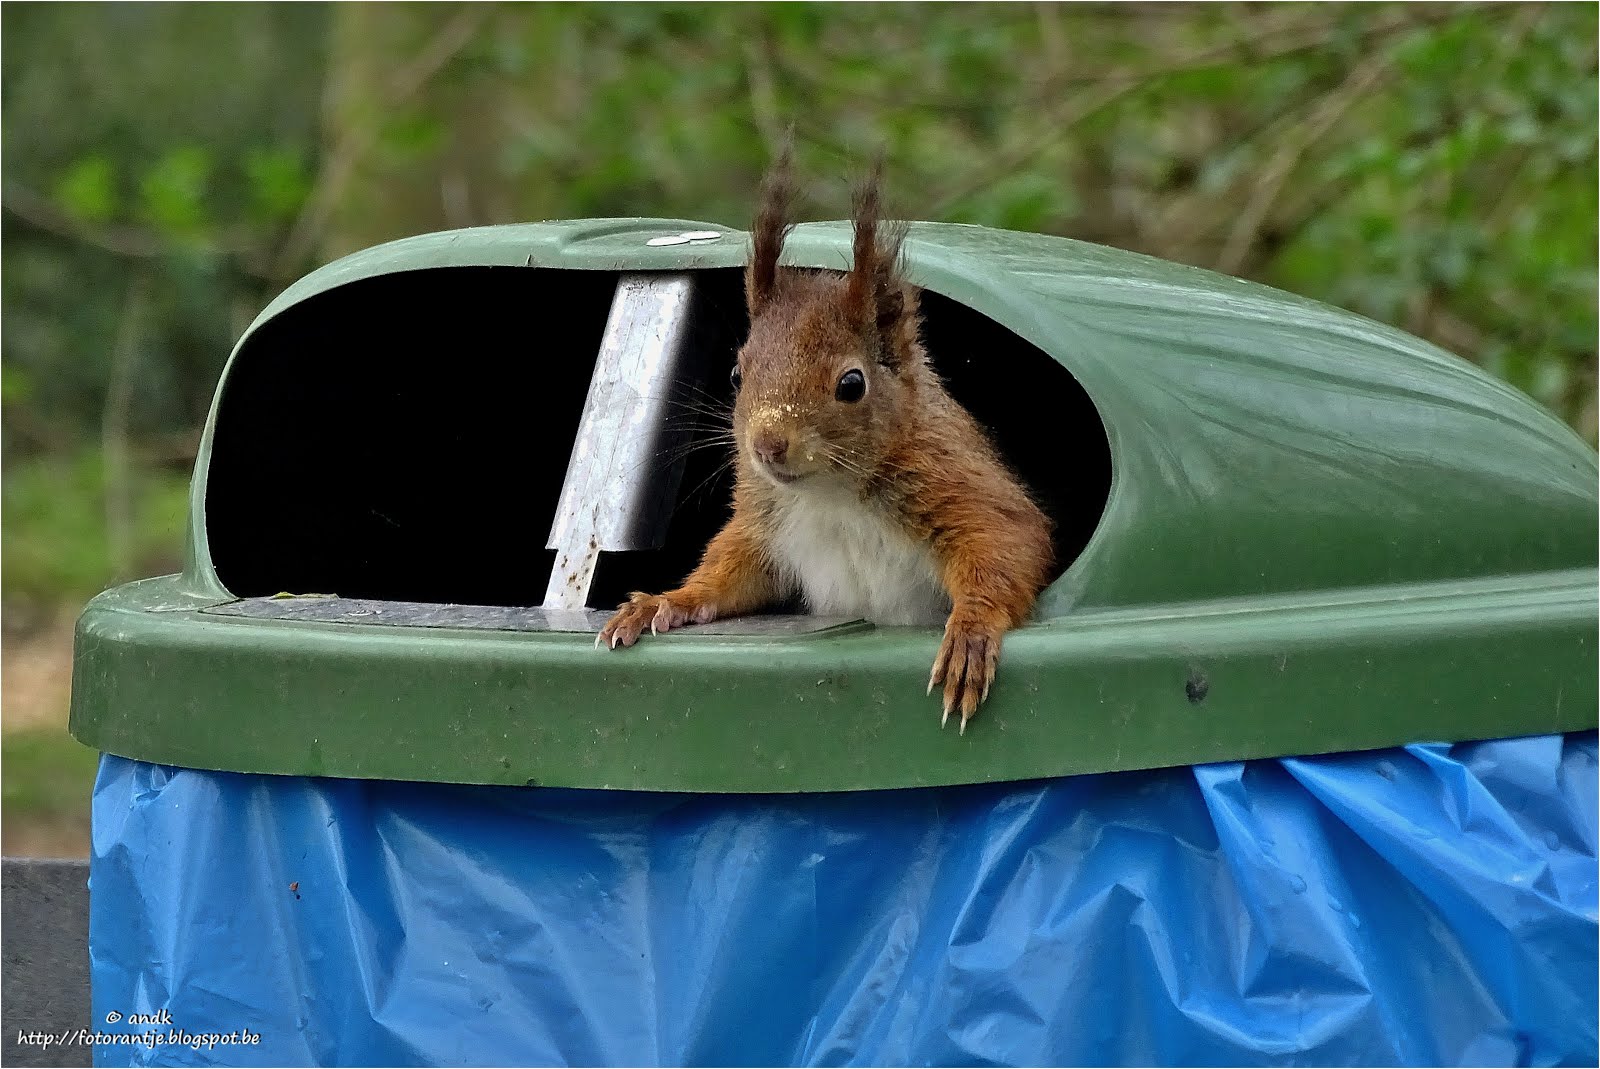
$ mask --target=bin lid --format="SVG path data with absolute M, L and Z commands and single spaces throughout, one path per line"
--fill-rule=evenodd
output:
M 1037 622 L 1008 637 L 999 683 L 966 742 L 936 730 L 937 705 L 922 694 L 938 635 L 915 630 L 831 628 L 775 635 L 689 635 L 600 660 L 582 635 L 451 626 L 388 628 L 369 619 L 283 621 L 210 612 L 235 598 L 217 578 L 206 535 L 205 495 L 218 409 L 214 404 L 195 472 L 185 574 L 109 592 L 90 606 L 80 626 L 72 725 L 81 740 L 126 756 L 213 768 L 394 778 L 705 790 L 829 790 L 1002 779 L 1576 729 L 1595 726 L 1596 454 L 1571 431 L 1525 396 L 1460 359 L 1389 326 L 1259 285 L 1080 241 L 949 224 L 915 224 L 904 249 L 909 279 L 1001 324 L 1064 365 L 1093 401 L 1110 444 L 1113 484 L 1090 544 L 1040 600 Z M 749 248 L 743 233 L 693 221 L 624 219 L 488 227 L 410 238 L 353 255 L 308 275 L 269 305 L 236 346 L 218 394 L 240 361 L 273 359 L 253 342 L 262 326 L 301 303 L 383 275 L 456 267 L 668 272 L 741 266 Z M 785 246 L 787 264 L 843 270 L 850 260 L 850 229 L 841 222 L 799 225 Z
M 909 279 L 993 318 L 1064 365 L 1092 398 L 1110 443 L 1114 478 L 1103 516 L 1090 545 L 1040 601 L 1041 617 L 1076 609 L 1589 567 L 1596 563 L 1597 455 L 1571 429 L 1518 390 L 1427 342 L 1345 310 L 1217 273 L 1079 241 L 957 224 L 915 224 L 904 249 Z M 377 276 L 449 267 L 516 266 L 581 270 L 676 271 L 742 266 L 749 248 L 744 233 L 691 220 L 574 220 L 476 228 L 403 239 L 343 258 L 304 277 L 267 306 L 242 337 L 222 378 L 219 399 L 238 360 L 272 358 L 250 346 L 261 326 L 313 297 Z M 799 224 L 785 243 L 785 264 L 845 270 L 852 246 L 848 223 Z M 197 462 L 190 525 L 194 556 L 186 573 L 197 584 L 215 583 L 204 525 L 204 497 L 217 411 L 214 403 Z M 653 245 L 688 234 L 722 237 Z

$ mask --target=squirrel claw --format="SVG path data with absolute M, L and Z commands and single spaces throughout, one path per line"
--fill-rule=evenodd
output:
M 597 637 L 597 645 L 609 639 L 610 648 L 631 647 L 640 639 L 647 625 L 651 635 L 658 636 L 691 621 L 708 622 L 715 617 L 712 607 L 702 604 L 690 609 L 685 603 L 670 595 L 649 595 L 638 593 L 620 607 Z M 687 605 L 697 604 L 691 601 Z
M 944 688 L 941 728 L 947 725 L 951 713 L 960 710 L 959 734 L 964 735 L 966 727 L 988 695 L 994 679 L 1003 629 L 979 620 L 953 617 L 946 628 L 945 635 L 935 662 L 929 690 L 942 681 Z

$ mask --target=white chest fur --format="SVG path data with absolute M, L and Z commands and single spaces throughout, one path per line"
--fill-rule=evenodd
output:
M 942 586 L 928 546 L 909 537 L 886 515 L 842 490 L 807 486 L 790 495 L 778 509 L 778 525 L 772 548 L 777 568 L 802 594 L 810 611 L 814 614 L 859 617 L 884 625 L 943 625 L 950 610 L 950 601 Z

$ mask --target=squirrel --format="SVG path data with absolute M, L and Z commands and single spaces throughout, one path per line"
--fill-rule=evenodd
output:
M 880 220 L 881 157 L 854 196 L 852 268 L 847 272 L 779 267 L 794 191 L 787 145 L 765 178 L 744 284 L 751 328 L 730 376 L 737 393 L 731 419 L 737 454 L 732 516 L 680 587 L 662 594 L 633 593 L 599 632 L 595 645 L 632 647 L 647 626 L 652 633 L 770 608 L 797 594 L 811 613 L 860 617 L 882 625 L 945 626 L 926 692 L 943 683 L 942 728 L 959 709 L 961 734 L 991 690 L 1005 633 L 1026 621 L 1053 565 L 1052 524 L 1007 466 L 977 421 L 946 392 L 920 340 L 919 291 L 902 279 L 901 250 L 909 227 Z

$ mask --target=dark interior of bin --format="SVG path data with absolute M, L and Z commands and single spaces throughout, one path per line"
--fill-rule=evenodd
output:
M 223 584 L 238 597 L 315 592 L 384 600 L 496 605 L 541 604 L 554 557 L 545 547 L 617 279 L 616 273 L 485 267 L 429 269 L 357 281 L 303 301 L 261 326 L 238 356 L 220 403 L 207 489 L 206 524 L 212 559 Z M 924 341 L 953 396 L 993 433 L 996 443 L 1057 524 L 1057 572 L 1075 560 L 1100 519 L 1111 482 L 1109 448 L 1101 421 L 1085 392 L 1061 365 L 995 321 L 938 294 L 926 293 Z M 663 548 L 602 556 L 589 604 L 612 607 L 632 589 L 666 589 L 680 582 L 729 513 L 731 484 L 726 448 L 711 444 L 688 455 Z M 730 367 L 747 330 L 738 269 L 697 273 L 691 372 L 675 412 L 691 426 L 707 427 L 706 405 L 731 408 Z

